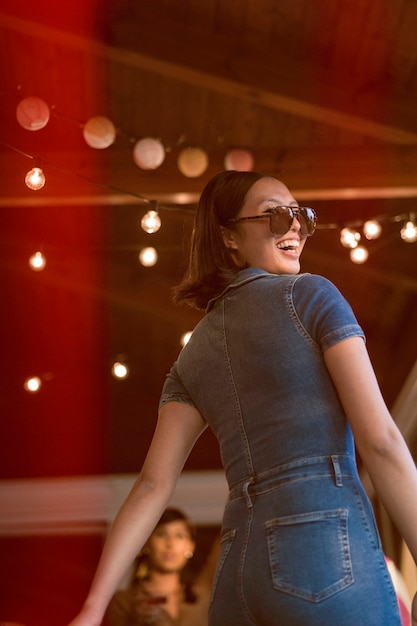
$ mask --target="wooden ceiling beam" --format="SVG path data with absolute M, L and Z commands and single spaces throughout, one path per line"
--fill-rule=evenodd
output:
M 157 57 L 150 54 L 107 45 L 75 34 L 66 32 L 34 22 L 0 14 L 0 25 L 15 32 L 28 34 L 41 40 L 46 40 L 94 55 L 112 62 L 168 77 L 193 86 L 219 93 L 264 107 L 328 125 L 393 144 L 412 145 L 417 143 L 417 133 L 397 127 L 382 123 L 311 101 L 304 97 L 295 97 L 289 94 L 288 88 L 295 80 L 288 76 L 275 77 L 270 68 L 265 68 L 265 59 L 258 63 L 253 59 L 242 68 L 235 59 L 231 78 L 224 69 L 228 64 L 224 62 L 211 71 L 206 71 L 192 66 L 194 46 L 192 42 L 188 42 L 187 64 L 174 61 L 175 49 L 169 43 L 164 32 L 160 31 L 152 34 L 153 45 L 157 47 L 158 51 L 169 50 L 169 59 Z M 171 41 L 175 36 L 176 47 L 181 40 L 173 31 L 170 24 L 169 36 Z M 164 45 L 158 47 L 157 37 L 162 38 Z M 265 77 L 269 77 L 269 85 L 265 87 Z M 315 91 L 320 93 L 320 85 L 316 84 Z M 212 42 L 211 51 L 216 49 L 215 42 Z M 238 80 L 232 76 L 245 76 Z M 275 83 L 271 87 L 271 77 Z
M 26 195 L 0 196 L 0 208 L 50 206 L 130 206 L 136 203 L 133 197 L 128 194 L 109 193 L 105 194 L 79 194 L 75 193 L 71 195 L 30 196 Z M 330 201 L 341 200 L 352 201 L 376 199 L 394 199 L 417 198 L 417 186 L 406 188 L 361 188 L 349 187 L 337 189 L 302 189 L 292 188 L 293 195 L 300 201 L 304 200 L 313 201 Z M 197 204 L 200 196 L 200 192 L 159 192 L 150 187 L 147 194 L 145 189 L 144 196 L 149 199 L 157 199 L 161 204 L 189 206 Z
M 356 85 L 354 80 L 345 80 L 351 68 L 346 67 L 344 72 L 339 65 L 337 72 L 329 72 L 329 64 L 321 66 L 313 59 L 288 57 L 273 44 L 269 52 L 246 49 L 240 45 L 239 37 L 226 32 L 222 35 L 200 23 L 184 25 L 170 20 L 158 19 L 157 24 L 142 7 L 140 13 L 141 19 L 122 21 L 112 26 L 118 57 L 125 51 L 127 64 L 227 96 L 260 106 L 393 144 L 417 144 L 417 128 L 413 103 L 391 87 L 389 101 L 380 86 L 374 84 L 369 92 Z M 394 123 L 387 123 L 389 109 Z
M 107 47 L 104 51 L 109 59 L 125 65 L 161 75 L 197 87 L 260 106 L 327 125 L 392 144 L 407 145 L 417 144 L 417 133 L 374 121 L 315 103 L 288 95 L 282 91 L 273 91 L 259 84 L 259 79 L 256 72 L 249 77 L 246 69 L 247 78 L 245 82 L 230 79 L 218 74 L 212 74 L 191 67 L 176 64 L 171 61 L 163 60 L 140 53 L 117 48 Z M 282 88 L 286 83 L 285 79 L 279 82 Z

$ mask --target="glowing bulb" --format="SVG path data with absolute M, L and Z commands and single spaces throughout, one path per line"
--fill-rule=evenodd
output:
M 29 259 L 29 264 L 32 270 L 35 271 L 41 271 L 45 268 L 46 264 L 46 259 L 42 252 L 38 251 L 32 255 Z
M 406 223 L 401 230 L 400 233 L 402 239 L 407 242 L 410 243 L 417 241 L 417 226 L 412 220 L 406 222 Z
M 86 142 L 90 147 L 97 149 L 104 149 L 110 146 L 114 143 L 116 136 L 116 128 L 111 120 L 104 116 L 94 116 L 87 121 L 83 129 L 83 135 Z
M 340 234 L 340 241 L 343 246 L 349 248 L 356 248 L 358 245 L 359 240 L 360 242 L 361 237 L 360 233 L 350 228 L 344 227 Z
M 192 331 L 186 331 L 181 337 L 181 338 L 180 342 L 182 346 L 185 346 L 187 344 L 191 337 L 192 333 Z
M 38 190 L 42 188 L 45 184 L 45 177 L 42 169 L 38 167 L 35 167 L 28 171 L 25 177 L 25 182 L 28 188 L 34 190 Z
M 139 260 L 142 265 L 146 267 L 150 267 L 156 264 L 158 258 L 157 251 L 152 247 L 146 247 L 141 250 L 139 254 Z
M 155 233 L 160 229 L 161 225 L 161 220 L 156 210 L 149 210 L 143 217 L 141 221 L 141 226 L 143 230 L 149 234 Z
M 39 130 L 45 127 L 49 120 L 50 116 L 50 110 L 48 105 L 42 98 L 31 96 L 29 96 L 20 101 L 16 110 L 16 118 L 20 125 L 26 130 L 35 131 Z
M 369 254 L 367 250 L 362 246 L 357 246 L 351 250 L 350 255 L 351 261 L 357 264 L 361 264 L 367 261 Z
M 123 379 L 128 377 L 129 373 L 129 369 L 126 364 L 125 364 L 121 362 L 117 361 L 113 364 L 112 369 L 112 374 L 115 378 L 119 379 Z
M 162 164 L 165 159 L 165 148 L 160 140 L 150 137 L 144 137 L 135 144 L 133 151 L 133 159 L 137 166 L 146 170 L 153 170 L 158 168 Z
M 35 393 L 39 391 L 41 387 L 41 380 L 40 378 L 36 376 L 32 376 L 27 378 L 24 383 L 24 389 L 29 392 L 31 393 Z
M 369 240 L 377 239 L 380 235 L 382 229 L 380 223 L 376 220 L 369 220 L 365 222 L 363 226 L 363 230 L 365 237 Z
M 243 149 L 230 149 L 226 154 L 224 160 L 224 165 L 226 170 L 249 171 L 253 170 L 254 164 L 254 158 L 251 152 L 247 150 Z
M 195 148 L 189 147 L 182 150 L 178 155 L 177 164 L 178 168 L 183 175 L 187 177 L 199 177 L 205 172 L 209 164 L 209 159 L 206 151 L 200 148 Z

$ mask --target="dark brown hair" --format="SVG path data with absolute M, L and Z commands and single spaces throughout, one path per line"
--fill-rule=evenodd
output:
M 186 527 L 192 541 L 196 542 L 196 528 L 191 522 L 189 518 L 180 509 L 169 507 L 163 513 L 155 527 L 155 531 L 159 526 L 178 521 L 183 522 Z M 195 573 L 187 562 L 180 574 L 180 579 L 184 589 L 184 598 L 186 603 L 194 603 L 197 598 L 193 588 L 193 584 Z M 135 574 L 132 583 L 134 585 L 149 576 L 148 554 L 144 551 L 137 557 L 136 561 Z
M 165 509 L 156 526 L 155 529 L 161 525 L 170 523 L 176 521 L 183 521 L 189 533 L 191 539 L 194 541 L 196 540 L 196 529 L 184 512 L 179 509 L 170 507 Z
M 233 260 L 223 240 L 221 226 L 228 226 L 228 220 L 237 216 L 245 200 L 247 194 L 254 183 L 267 176 L 256 172 L 241 172 L 232 170 L 222 172 L 211 179 L 204 188 L 199 201 L 195 217 L 188 268 L 181 283 L 174 290 L 173 300 L 176 304 L 185 303 L 199 309 L 205 309 L 209 300 L 221 293 L 226 286 L 232 281 L 239 269 Z

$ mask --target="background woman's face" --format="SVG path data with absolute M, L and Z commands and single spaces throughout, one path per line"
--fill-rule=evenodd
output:
M 184 521 L 178 520 L 159 525 L 152 534 L 147 542 L 147 546 L 149 550 L 149 567 L 160 572 L 180 572 L 185 566 L 189 559 L 189 554 L 194 551 L 194 542 L 191 537 L 187 525 Z
M 299 258 L 307 238 L 301 235 L 299 222 L 296 218 L 285 235 L 276 235 L 270 232 L 269 217 L 264 219 L 238 222 L 232 233 L 233 243 L 230 239 L 228 245 L 237 258 L 239 265 L 244 266 L 258 267 L 271 273 L 280 274 L 297 274 L 300 270 Z M 259 180 L 252 186 L 247 195 L 238 217 L 261 215 L 275 206 L 297 206 L 297 202 L 283 183 L 273 178 L 264 178 Z

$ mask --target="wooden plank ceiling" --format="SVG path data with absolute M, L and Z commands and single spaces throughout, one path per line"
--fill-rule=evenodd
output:
M 196 200 L 207 179 L 224 167 L 224 155 L 233 146 L 251 150 L 256 169 L 282 177 L 299 201 L 317 207 L 321 228 L 304 251 L 303 271 L 322 273 L 335 282 L 351 303 L 368 336 L 368 344 L 387 402 L 392 406 L 417 358 L 417 243 L 402 242 L 399 231 L 407 215 L 417 210 L 417 47 L 415 43 L 417 4 L 414 0 L 293 0 L 284 3 L 273 0 L 154 0 L 150 3 L 127 0 L 74 3 L 38 2 L 34 12 L 21 0 L 0 9 L 1 115 L 0 154 L 3 257 L 44 238 L 45 253 L 58 254 L 53 234 L 45 235 L 45 224 L 59 208 L 73 231 L 89 210 L 104 223 L 99 257 L 109 269 L 105 283 L 90 296 L 108 304 L 110 333 L 109 360 L 122 352 L 132 365 L 132 376 L 123 389 L 111 387 L 110 470 L 134 471 L 143 452 L 152 429 L 161 381 L 179 348 L 178 337 L 196 323 L 202 314 L 171 307 L 168 293 L 181 274 L 184 256 L 183 238 L 189 235 Z M 383 233 L 379 240 L 366 242 L 370 257 L 364 265 L 354 265 L 338 241 L 341 226 L 382 216 Z M 21 128 L 14 117 L 17 103 L 25 96 L 41 96 L 51 107 L 51 119 L 42 131 L 32 132 Z M 94 115 L 107 115 L 118 129 L 115 143 L 105 150 L 92 150 L 83 139 L 82 126 Z M 144 137 L 160 138 L 166 149 L 166 160 L 157 170 L 145 171 L 134 163 L 131 152 L 136 141 Z M 205 149 L 210 162 L 204 175 L 186 178 L 178 169 L 177 156 L 185 146 Z M 151 198 L 161 202 L 162 230 L 149 237 L 137 225 Z M 48 182 L 38 193 L 28 190 L 21 181 L 35 161 L 42 163 Z M 24 278 L 3 258 L 2 264 L 10 301 L 17 302 Z M 139 267 L 135 253 L 145 245 L 155 245 L 161 258 L 153 269 Z M 190 461 L 190 467 L 208 468 L 219 463 L 207 442 Z M 65 275 L 59 273 L 44 279 L 51 289 L 65 289 Z M 13 414 L 24 410 L 16 394 L 6 404 Z M 15 230 L 28 219 L 30 227 Z M 138 406 L 143 417 L 137 424 Z

